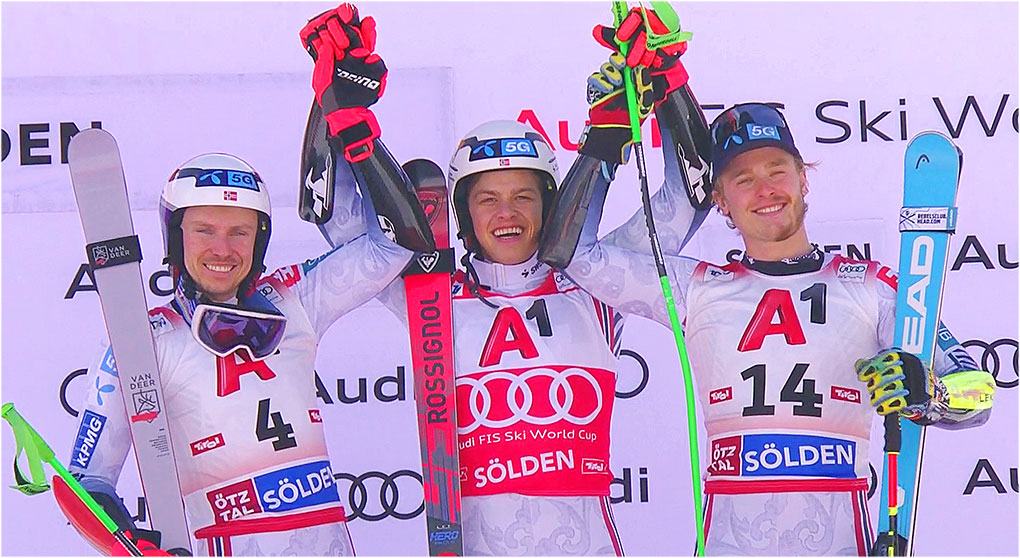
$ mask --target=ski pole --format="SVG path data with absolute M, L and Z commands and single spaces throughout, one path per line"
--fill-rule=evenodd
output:
M 700 474 L 700 463 L 697 424 L 695 413 L 695 403 L 690 365 L 683 334 L 676 309 L 667 271 L 655 229 L 652 213 L 635 87 L 631 71 L 624 71 L 625 85 L 633 144 L 637 164 L 643 208 L 652 251 L 682 368 L 685 390 L 690 456 L 691 476 L 697 535 L 696 555 L 704 556 L 704 539 Z M 643 6 L 641 7 L 645 22 L 648 48 L 652 49 L 689 39 L 692 34 L 679 31 L 679 19 L 668 2 L 650 2 L 662 22 L 672 31 L 664 35 L 654 35 L 647 23 L 647 15 Z M 629 10 L 627 1 L 614 1 L 612 5 L 617 29 L 621 25 Z M 626 58 L 629 49 L 627 43 L 619 40 L 620 53 Z
M 57 474 L 103 525 L 115 539 L 119 543 L 133 556 L 143 556 L 142 551 L 130 540 L 105 511 L 55 457 L 54 452 L 37 432 L 17 411 L 12 403 L 4 403 L 0 409 L 0 415 L 12 428 L 17 446 L 14 466 L 17 485 L 12 487 L 28 495 L 35 495 L 49 490 L 50 486 L 46 481 L 42 466 L 43 462 L 49 464 Z M 24 450 L 30 471 L 31 480 L 27 479 L 18 468 L 18 459 Z
M 899 421 L 899 413 L 894 412 L 885 416 L 885 445 L 884 449 L 887 457 L 888 485 L 888 507 L 889 529 L 888 533 L 889 541 L 887 548 L 887 556 L 896 556 L 897 546 L 898 493 L 897 460 L 901 447 L 901 431 Z

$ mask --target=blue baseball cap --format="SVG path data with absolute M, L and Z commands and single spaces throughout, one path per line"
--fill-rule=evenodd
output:
M 722 113 L 712 122 L 710 129 L 712 140 L 712 176 L 713 182 L 734 158 L 741 154 L 754 149 L 771 146 L 783 149 L 798 159 L 803 160 L 794 143 L 792 133 L 783 115 L 774 107 L 761 103 L 745 103 L 733 106 Z

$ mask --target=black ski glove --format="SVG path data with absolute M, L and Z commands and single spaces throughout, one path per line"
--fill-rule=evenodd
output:
M 374 51 L 376 39 L 375 20 L 370 15 L 360 19 L 355 5 L 346 3 L 313 18 L 299 33 L 303 44 L 315 62 L 312 81 L 314 91 L 328 125 L 331 143 L 338 138 L 340 145 L 335 147 L 350 162 L 362 161 L 372 153 L 374 140 L 380 136 L 380 129 L 374 113 L 369 109 L 384 93 L 388 71 L 384 62 Z

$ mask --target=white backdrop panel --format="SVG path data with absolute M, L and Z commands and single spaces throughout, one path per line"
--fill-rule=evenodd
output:
M 966 154 L 960 196 L 960 229 L 953 241 L 945 298 L 944 320 L 998 378 L 997 408 L 987 426 L 967 432 L 930 431 L 918 532 L 918 554 L 1017 555 L 1017 340 L 1018 90 L 1017 5 L 1008 3 L 733 3 L 677 3 L 684 27 L 695 33 L 684 61 L 709 120 L 725 105 L 752 100 L 782 103 L 803 155 L 820 166 L 810 173 L 808 227 L 812 240 L 832 251 L 896 263 L 903 151 L 910 136 L 930 127 L 951 134 Z M 331 7 L 330 3 L 2 3 L 2 273 L 2 399 L 16 402 L 64 459 L 69 451 L 77 421 L 60 402 L 77 409 L 85 381 L 73 373 L 93 359 L 103 329 L 96 293 L 83 289 L 68 297 L 83 260 L 82 239 L 60 146 L 72 123 L 81 129 L 96 121 L 116 135 L 122 148 L 146 277 L 159 272 L 160 240 L 155 210 L 160 185 L 175 165 L 200 152 L 225 149 L 249 160 L 265 178 L 274 200 L 274 235 L 268 256 L 270 268 L 313 257 L 327 247 L 316 231 L 295 216 L 298 154 L 310 96 L 310 62 L 296 36 L 305 19 Z M 377 107 L 384 139 L 399 161 L 425 156 L 445 165 L 457 138 L 476 124 L 495 117 L 527 120 L 548 133 L 565 171 L 586 118 L 583 81 L 607 54 L 590 39 L 590 26 L 611 21 L 608 3 L 382 3 L 360 5 L 379 21 L 379 49 L 391 70 L 387 93 Z M 406 335 L 398 321 L 374 301 L 351 313 L 327 332 L 317 362 L 334 469 L 364 481 L 367 498 L 347 502 L 355 545 L 362 555 L 425 553 L 415 430 Z M 627 325 L 618 390 L 613 427 L 614 510 L 628 554 L 687 555 L 694 546 L 682 388 L 670 331 L 635 318 Z M 24 555 L 90 555 L 90 549 L 65 526 L 50 496 L 26 497 L 4 488 L 1 553 Z M 713 213 L 692 244 L 688 254 L 717 262 L 739 257 L 740 239 Z M 640 207 L 633 167 L 628 167 L 610 192 L 603 229 L 608 232 Z M 140 494 L 136 474 L 127 470 L 119 488 L 133 511 Z M 381 475 L 395 478 L 392 513 L 384 510 Z M 661 153 L 648 152 L 653 183 L 661 178 Z M 5 429 L 2 462 L 13 458 L 13 439 Z M 34 524 L 59 536 L 32 536 Z M 1 472 L 4 485 L 13 483 L 9 464 Z M 871 459 L 880 468 L 879 443 Z M 340 480 L 343 498 L 352 482 Z M 166 301 L 152 292 L 151 304 Z

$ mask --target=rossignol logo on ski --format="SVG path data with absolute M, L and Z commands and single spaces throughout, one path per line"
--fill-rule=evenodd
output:
M 380 86 L 380 82 L 369 77 L 360 75 L 338 68 L 337 71 L 337 77 L 354 82 L 354 83 L 375 91 Z
M 909 273 L 900 275 L 900 288 L 906 285 L 907 290 L 906 299 L 908 307 L 916 315 L 903 317 L 903 349 L 912 353 L 921 353 L 924 348 L 924 333 L 926 329 L 927 308 L 925 302 L 926 292 L 931 280 L 933 253 L 935 248 L 933 239 L 928 236 L 919 236 L 914 239 L 911 250 Z
M 956 230 L 957 207 L 903 207 L 900 212 L 899 231 L 933 231 L 952 232 Z
M 440 259 L 440 255 L 438 251 L 419 256 L 418 261 L 422 269 L 426 273 L 431 273 L 436 266 Z
M 141 261 L 141 251 L 137 236 L 127 236 L 89 244 L 86 246 L 90 267 L 94 270 L 121 264 Z

